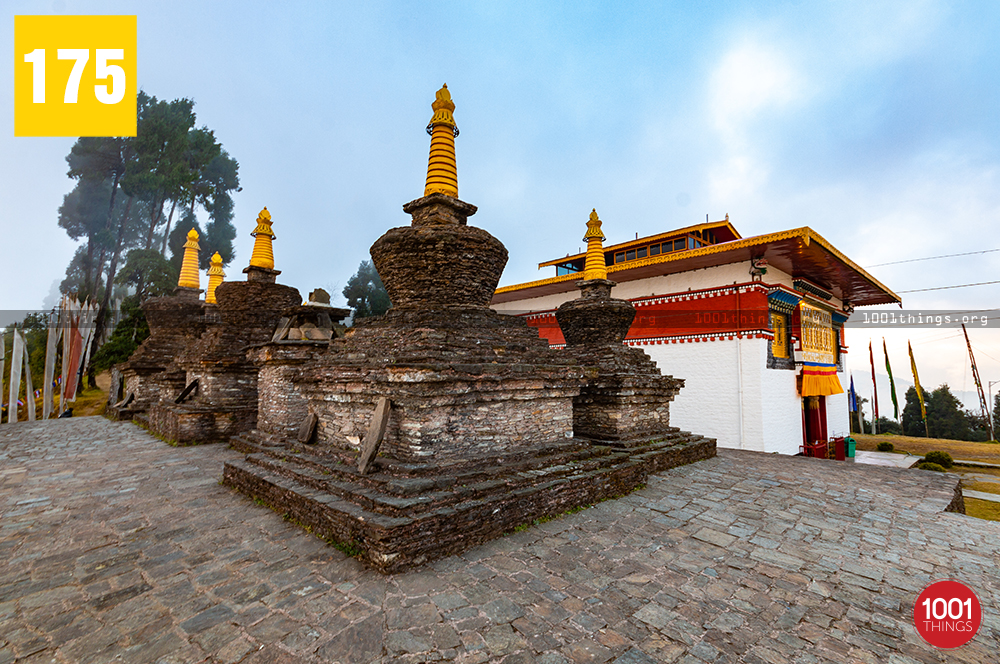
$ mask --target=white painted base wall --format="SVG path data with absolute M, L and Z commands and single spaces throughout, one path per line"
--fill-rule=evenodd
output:
M 801 400 L 796 391 L 795 371 L 766 369 L 767 341 L 760 339 L 744 339 L 676 344 L 647 345 L 641 347 L 657 364 L 663 373 L 685 379 L 685 386 L 671 405 L 671 425 L 690 431 L 715 438 L 721 447 L 787 454 L 798 454 L 802 439 Z
M 850 414 L 848 410 L 848 402 L 849 398 L 846 390 L 850 380 L 845 371 L 838 374 L 841 386 L 845 388 L 845 393 L 827 396 L 826 400 L 827 414 L 827 428 L 829 437 L 850 435 Z

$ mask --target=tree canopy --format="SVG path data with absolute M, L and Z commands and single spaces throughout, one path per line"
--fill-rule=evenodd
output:
M 929 433 L 930 437 L 958 440 L 979 441 L 988 439 L 985 423 L 981 415 L 963 409 L 960 401 L 952 393 L 946 382 L 929 393 L 922 389 L 927 415 L 927 434 L 923 424 L 916 388 L 912 386 L 906 392 L 906 403 L 901 418 L 904 435 L 923 437 Z
M 363 261 L 359 266 L 357 273 L 351 277 L 342 292 L 347 301 L 349 307 L 353 308 L 353 318 L 357 319 L 384 314 L 391 306 L 391 302 L 377 271 L 370 261 Z
M 166 254 L 169 247 L 179 269 L 180 259 L 170 241 L 177 230 L 184 236 L 197 222 L 197 208 L 202 208 L 209 218 L 200 242 L 201 268 L 207 268 L 212 253 L 219 252 L 225 266 L 233 259 L 236 230 L 232 224 L 233 210 L 232 192 L 239 191 L 239 163 L 225 151 L 210 128 L 198 127 L 192 99 L 159 100 L 140 90 L 137 101 L 137 132 L 135 137 L 83 137 L 77 140 L 67 156 L 68 176 L 78 182 L 60 206 L 58 223 L 72 239 L 83 242 L 68 266 L 60 291 L 100 302 L 94 348 L 95 353 L 108 315 L 113 285 L 125 286 L 136 295 L 135 308 L 146 298 L 166 291 L 172 268 Z M 176 228 L 172 222 L 179 211 L 181 220 Z
M 71 238 L 86 243 L 68 268 L 61 290 L 83 298 L 104 299 L 104 290 L 114 282 L 120 260 L 133 249 L 156 250 L 166 256 L 176 213 L 189 225 L 181 230 L 186 234 L 199 207 L 207 213 L 209 221 L 201 240 L 203 269 L 214 252 L 219 251 L 225 265 L 232 261 L 236 231 L 231 222 L 233 215 L 232 192 L 240 190 L 238 162 L 227 153 L 208 127 L 197 127 L 192 99 L 159 100 L 140 91 L 138 98 L 138 120 L 136 137 L 84 137 L 77 140 L 66 157 L 69 177 L 78 180 L 74 189 L 66 196 L 59 212 L 59 224 Z M 141 286 L 141 278 L 132 285 Z

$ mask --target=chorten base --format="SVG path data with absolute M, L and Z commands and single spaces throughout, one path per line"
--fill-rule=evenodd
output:
M 151 406 L 145 414 L 137 416 L 136 420 L 162 439 L 169 443 L 179 445 L 193 445 L 207 443 L 223 442 L 236 435 L 256 427 L 257 413 L 256 405 L 249 407 L 228 407 L 224 409 L 217 406 L 178 404 L 160 402 Z
M 451 471 L 437 466 L 401 463 L 376 456 L 371 473 L 359 472 L 356 454 L 313 446 L 254 430 L 234 438 L 231 446 L 246 454 L 245 459 L 225 463 L 223 483 L 271 507 L 323 539 L 352 547 L 363 562 L 383 573 L 397 572 L 446 556 L 456 554 L 540 519 L 560 515 L 568 510 L 626 494 L 645 483 L 650 474 L 715 456 L 716 441 L 670 428 L 651 440 L 604 444 L 582 439 L 571 439 L 538 446 L 533 452 Z

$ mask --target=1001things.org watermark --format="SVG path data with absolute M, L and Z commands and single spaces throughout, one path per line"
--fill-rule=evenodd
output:
M 854 311 L 846 323 L 844 327 L 867 328 L 904 327 L 909 328 L 956 328 L 962 325 L 969 327 L 986 327 L 993 328 L 1000 327 L 1000 309 L 956 311 L 914 310 L 880 310 Z

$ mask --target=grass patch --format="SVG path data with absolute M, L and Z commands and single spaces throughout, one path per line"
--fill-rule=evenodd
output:
M 876 447 L 879 442 L 888 442 L 893 444 L 896 452 L 923 456 L 930 452 L 937 450 L 947 452 L 954 459 L 977 461 L 987 463 L 1000 464 L 1000 445 L 988 442 L 974 442 L 943 439 L 889 435 L 851 434 L 856 441 L 858 450 L 869 451 L 876 451 Z
M 995 521 L 1000 521 L 1000 503 L 970 498 L 964 498 L 966 513 L 969 516 L 981 519 Z
M 1000 468 L 988 468 L 964 465 L 959 464 L 955 464 L 951 470 L 951 472 L 984 474 L 1000 477 Z
M 967 484 L 963 484 L 963 488 L 969 490 L 1000 495 L 1000 483 L 990 482 L 976 481 Z

